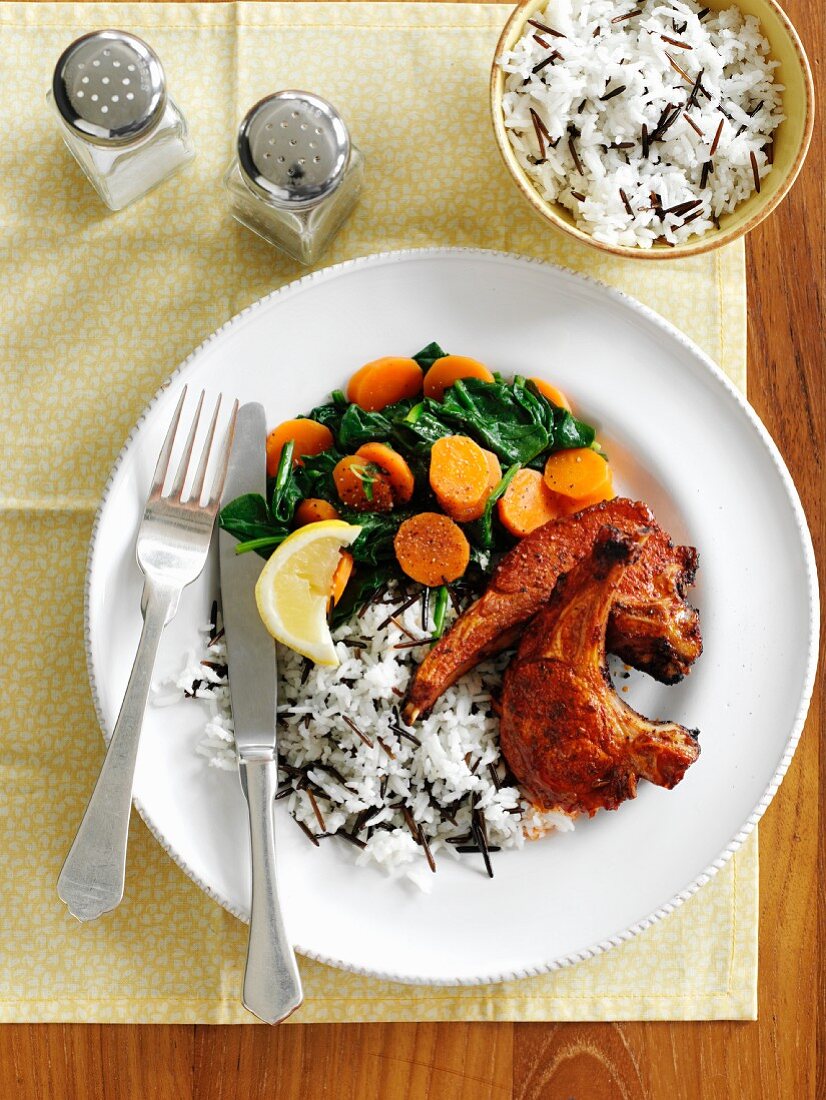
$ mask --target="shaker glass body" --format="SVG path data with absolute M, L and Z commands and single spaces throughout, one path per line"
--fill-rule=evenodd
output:
M 354 207 L 360 195 L 364 173 L 364 157 L 357 147 L 351 146 L 349 163 L 340 182 L 332 193 L 321 200 L 303 207 L 281 204 L 254 193 L 242 175 L 237 156 L 233 159 L 223 179 L 229 195 L 231 212 L 238 221 L 267 241 L 304 265 L 311 265 L 319 260 Z
M 66 124 L 58 112 L 58 121 L 63 140 L 106 205 L 113 211 L 118 211 L 150 191 L 190 162 L 195 154 L 186 121 L 174 101 L 168 99 L 161 119 L 150 133 L 134 142 L 119 146 L 101 146 L 86 140 Z M 49 91 L 48 100 L 53 103 L 53 95 Z

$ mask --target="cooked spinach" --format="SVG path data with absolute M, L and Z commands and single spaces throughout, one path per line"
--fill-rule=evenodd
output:
M 574 417 L 571 413 L 564 409 L 554 408 L 555 423 L 554 428 L 554 450 L 559 450 L 584 447 L 591 447 L 594 442 L 596 434 L 594 427 Z
M 418 363 L 422 370 L 426 372 L 437 359 L 444 358 L 447 354 L 437 342 L 432 342 L 412 357 Z
M 445 393 L 441 402 L 425 399 L 426 410 L 439 419 L 448 421 L 456 431 L 463 431 L 494 452 L 498 457 L 509 465 L 516 463 L 523 465 L 551 446 L 552 436 L 543 422 L 542 410 L 536 407 L 535 399 L 526 400 L 524 387 L 519 391 L 505 383 L 487 382 L 476 378 L 456 381 Z
M 373 513 L 340 509 L 341 518 L 347 522 L 361 527 L 361 532 L 349 549 L 357 563 L 376 565 L 380 563 L 395 560 L 393 540 L 400 524 L 410 516 L 411 512 Z
M 494 506 L 505 492 L 521 466 L 515 462 L 506 472 L 494 489 L 487 501 L 482 517 L 469 527 L 469 532 L 474 543 L 480 550 L 490 551 L 495 546 L 494 532 Z
M 435 597 L 433 613 L 433 628 L 432 637 L 436 639 L 440 638 L 443 634 L 447 609 L 449 602 L 449 593 L 447 585 L 442 585 L 437 589 Z
M 456 434 L 456 429 L 439 418 L 437 414 L 431 411 L 430 405 L 439 406 L 426 400 L 411 408 L 406 416 L 396 421 L 393 426 L 395 439 L 401 451 L 410 450 L 420 457 L 428 455 L 433 443 L 445 436 Z
M 289 534 L 296 506 L 304 495 L 292 463 L 294 445 L 291 440 L 283 448 L 275 478 L 271 479 L 268 488 L 269 501 L 259 494 L 246 494 L 232 501 L 221 510 L 218 524 L 239 540 L 238 553 L 254 550 L 265 556 Z
M 335 503 L 338 499 L 333 477 L 333 471 L 339 460 L 343 457 L 342 453 L 333 449 L 314 455 L 305 455 L 302 459 L 302 466 L 294 468 L 293 475 L 295 481 L 301 492 L 301 499 L 310 497 L 324 499 Z
M 431 398 L 405 399 L 378 411 L 369 411 L 349 402 L 339 389 L 306 416 L 330 428 L 335 446 L 320 454 L 303 456 L 301 465 L 292 465 L 293 443 L 285 445 L 275 478 L 268 480 L 267 497 L 249 493 L 224 506 L 219 517 L 220 526 L 239 539 L 238 552 L 255 551 L 267 558 L 292 530 L 296 505 L 310 496 L 331 502 L 344 521 L 362 527 L 350 549 L 357 568 L 332 616 L 334 626 L 344 621 L 365 604 L 389 578 L 404 579 L 396 561 L 393 542 L 400 524 L 416 512 L 438 510 L 428 479 L 430 451 L 437 439 L 456 434 L 468 435 L 499 458 L 505 472 L 488 499 L 481 518 L 463 527 L 471 544 L 470 573 L 480 588 L 492 571 L 497 556 L 513 545 L 514 539 L 499 522 L 496 505 L 521 467 L 543 470 L 548 456 L 558 450 L 592 446 L 599 451 L 594 428 L 547 399 L 533 382 L 517 375 L 510 382 L 497 372 L 492 383 L 474 378 L 460 379 L 447 389 L 440 401 Z M 332 474 L 340 459 L 369 442 L 385 442 L 401 453 L 414 473 L 416 488 L 406 510 L 387 513 L 358 512 L 341 505 Z M 447 353 L 434 341 L 413 357 L 425 372 Z M 435 634 L 441 633 L 448 600 L 446 587 L 434 593 Z M 366 461 L 363 476 L 365 496 L 369 504 L 378 467 Z
M 293 465 L 294 442 L 289 440 L 283 447 L 276 474 L 270 490 L 270 514 L 277 525 L 283 525 L 286 533 L 292 522 L 296 506 L 304 495 L 296 477 Z
M 337 428 L 331 426 L 338 445 L 344 451 L 353 451 L 363 444 L 371 441 L 388 442 L 393 438 L 395 422 L 404 419 L 413 405 L 413 400 L 405 400 L 389 406 L 380 412 L 368 412 L 354 404 L 349 406 L 340 418 Z
M 266 500 L 259 494 L 247 494 L 233 500 L 222 508 L 219 518 L 219 525 L 242 543 L 274 536 L 274 523 Z

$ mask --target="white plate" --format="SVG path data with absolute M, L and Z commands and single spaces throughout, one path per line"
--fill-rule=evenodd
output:
M 613 461 L 618 490 L 647 501 L 666 529 L 700 549 L 701 567 L 695 597 L 701 611 L 706 650 L 688 680 L 671 689 L 637 676 L 629 698 L 646 713 L 700 728 L 702 754 L 672 793 L 642 783 L 637 801 L 578 824 L 575 831 L 497 855 L 491 882 L 473 859 L 460 865 L 442 858 L 430 895 L 353 865 L 349 848 L 332 841 L 315 850 L 279 807 L 278 840 L 282 894 L 288 926 L 299 952 L 338 966 L 398 980 L 435 983 L 472 983 L 532 974 L 585 958 L 633 935 L 691 895 L 729 858 L 763 813 L 789 763 L 806 713 L 814 675 L 817 628 L 816 576 L 810 538 L 796 492 L 778 452 L 754 413 L 710 359 L 658 316 L 622 294 L 564 270 L 513 256 L 469 250 L 428 250 L 372 256 L 312 275 L 266 298 L 231 321 L 193 353 L 145 412 L 116 463 L 94 528 L 88 576 L 87 631 L 90 677 L 102 728 L 111 731 L 139 637 L 141 578 L 134 561 L 134 541 L 151 472 L 182 383 L 264 403 L 270 424 L 311 408 L 364 362 L 387 353 L 410 354 L 433 339 L 505 373 L 541 374 L 559 384 L 598 431 Z M 194 751 L 203 718 L 192 702 L 147 711 L 137 767 L 134 802 L 165 849 L 204 890 L 244 920 L 250 887 L 246 811 L 235 774 L 208 769 Z M 214 562 L 188 591 L 163 641 L 157 674 L 175 672 L 206 620 L 215 584 Z

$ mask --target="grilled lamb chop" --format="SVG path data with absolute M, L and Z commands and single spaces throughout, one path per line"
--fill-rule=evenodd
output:
M 703 649 L 698 612 L 685 601 L 685 593 L 694 581 L 699 556 L 693 547 L 675 546 L 645 504 L 620 497 L 585 509 L 575 515 L 549 522 L 522 539 L 499 563 L 484 594 L 462 613 L 417 669 L 405 709 L 405 720 L 410 723 L 426 712 L 452 683 L 482 660 L 516 643 L 526 624 L 549 600 L 560 576 L 591 552 L 598 529 L 607 524 L 622 530 L 635 530 L 642 525 L 651 531 L 637 562 L 622 575 L 608 625 L 608 649 L 627 663 L 664 683 L 675 683 L 685 676 Z
M 616 694 L 607 671 L 605 645 L 609 614 L 624 577 L 645 552 L 650 536 L 644 527 L 624 532 L 607 526 L 597 532 L 592 552 L 559 581 L 549 606 L 536 617 L 524 633 L 518 652 L 505 673 L 499 738 L 506 761 L 529 798 L 541 809 L 594 814 L 599 808 L 616 809 L 622 801 L 635 797 L 638 777 L 669 789 L 675 786 L 699 755 L 698 734 L 675 723 L 650 721 L 633 710 Z

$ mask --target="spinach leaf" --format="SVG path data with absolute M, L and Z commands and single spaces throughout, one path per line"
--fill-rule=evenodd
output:
M 432 638 L 439 639 L 442 635 L 444 631 L 445 621 L 449 600 L 449 593 L 447 585 L 442 585 L 437 589 L 435 597 L 433 615 L 433 627 Z
M 555 408 L 554 445 L 554 450 L 559 450 L 572 448 L 589 447 L 593 444 L 596 434 L 595 428 L 578 419 L 566 410 Z
M 551 451 L 592 446 L 597 432 L 592 426 L 580 420 L 567 410 L 555 405 L 539 391 L 532 381 L 526 381 L 518 376 L 514 380 L 514 388 L 521 384 L 523 394 L 532 399 L 541 410 L 542 419 L 552 438 Z
M 340 423 L 342 418 L 343 409 L 331 402 L 313 408 L 305 417 L 299 417 L 313 420 L 329 428 L 335 437 L 337 437 Z
M 283 447 L 278 467 L 272 488 L 270 502 L 270 510 L 271 516 L 276 526 L 282 525 L 285 529 L 285 538 L 291 524 L 296 506 L 302 497 L 301 489 L 294 473 L 293 460 L 294 442 L 290 439 Z
M 378 412 L 368 412 L 354 404 L 348 406 L 341 419 L 338 429 L 334 433 L 341 450 L 350 451 L 365 443 L 374 441 L 387 442 L 393 438 L 395 422 L 402 420 L 410 411 L 414 402 L 408 399 L 395 403 Z
M 338 434 L 338 427 L 341 419 L 348 406 L 347 398 L 341 390 L 335 390 L 331 395 L 330 400 L 314 408 L 308 413 L 299 415 L 299 419 L 311 419 L 328 427 L 336 438 Z
M 219 526 L 228 532 L 241 542 L 273 537 L 275 533 L 275 526 L 266 500 L 259 494 L 245 494 L 228 503 L 221 511 L 219 517 Z
M 276 545 L 284 540 L 289 533 L 296 505 L 303 495 L 296 476 L 297 468 L 293 468 L 292 459 L 294 445 L 291 440 L 283 448 L 276 476 L 270 483 L 270 499 L 269 503 L 259 494 L 246 494 L 228 503 L 220 512 L 218 525 L 239 540 L 236 552 L 258 551 L 265 559 Z
M 548 448 L 552 438 L 543 423 L 543 415 L 532 400 L 525 400 L 526 389 L 522 388 L 515 393 L 513 387 L 497 382 L 491 383 L 476 379 L 464 379 L 456 382 L 446 391 L 441 403 L 425 399 L 426 410 L 446 420 L 482 443 L 510 465 L 516 463 L 523 465 Z
M 410 450 L 420 457 L 428 454 L 434 442 L 441 437 L 455 434 L 456 429 L 439 418 L 438 414 L 439 404 L 427 399 L 413 406 L 405 417 L 395 422 L 393 426 L 393 435 L 402 450 Z
M 515 399 L 525 410 L 532 421 L 541 424 L 552 439 L 554 431 L 554 415 L 555 407 L 534 388 L 533 383 L 526 383 L 525 379 L 517 375 L 513 380 L 512 391 Z
M 329 450 L 313 455 L 303 455 L 301 466 L 294 469 L 293 476 L 302 498 L 313 497 L 335 502 L 338 498 L 332 474 L 335 465 L 344 456 L 333 447 Z
M 393 540 L 400 524 L 410 516 L 409 512 L 378 513 L 368 512 L 359 512 L 339 508 L 341 518 L 347 522 L 361 527 L 361 532 L 349 549 L 357 563 L 375 566 L 395 559 Z
M 437 359 L 444 358 L 447 354 L 437 342 L 432 342 L 412 357 L 419 365 L 423 371 L 427 371 Z
M 488 498 L 483 515 L 473 524 L 469 526 L 469 531 L 476 546 L 483 550 L 489 550 L 494 547 L 493 524 L 493 510 L 496 503 L 505 492 L 516 474 L 520 468 L 520 464 L 516 463 L 509 467 Z

